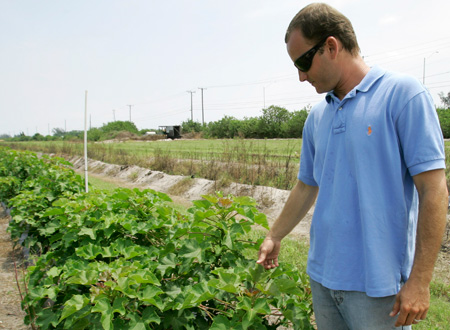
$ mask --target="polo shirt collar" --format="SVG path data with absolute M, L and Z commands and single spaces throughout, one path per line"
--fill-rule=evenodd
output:
M 348 93 L 348 95 L 352 95 L 350 94 L 356 95 L 357 92 L 367 92 L 374 85 L 376 81 L 382 77 L 386 72 L 383 68 L 382 70 L 379 66 L 375 66 L 371 68 L 371 69 L 362 80 L 353 90 Z M 331 92 L 328 92 L 325 98 L 327 102 L 327 103 L 331 103 L 332 99 L 336 98 L 333 91 L 329 91 Z

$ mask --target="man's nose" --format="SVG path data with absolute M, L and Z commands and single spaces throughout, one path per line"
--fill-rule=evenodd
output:
M 307 79 L 307 75 L 306 73 L 299 70 L 298 69 L 299 78 L 300 82 L 302 82 L 306 80 Z

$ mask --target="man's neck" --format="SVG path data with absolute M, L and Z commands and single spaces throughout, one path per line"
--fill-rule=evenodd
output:
M 341 69 L 341 77 L 339 83 L 333 91 L 336 96 L 341 100 L 355 87 L 359 84 L 370 70 L 370 68 L 364 61 L 360 55 L 356 56 L 352 56 L 348 53 L 349 58 L 342 62 Z

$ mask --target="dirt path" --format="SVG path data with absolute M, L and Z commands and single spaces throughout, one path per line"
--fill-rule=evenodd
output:
M 23 321 L 25 314 L 21 309 L 20 304 L 21 300 L 16 281 L 14 262 L 19 266 L 21 263 L 21 258 L 18 250 L 13 250 L 13 245 L 10 239 L 10 235 L 6 231 L 10 219 L 7 215 L 4 209 L 3 210 L 0 205 L 0 329 L 11 330 L 27 330 L 31 328 L 25 326 Z M 22 272 L 19 268 L 18 273 Z

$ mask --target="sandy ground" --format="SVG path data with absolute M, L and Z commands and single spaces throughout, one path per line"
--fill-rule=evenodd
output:
M 23 273 L 20 267 L 22 260 L 19 250 L 14 250 L 13 245 L 10 239 L 10 235 L 6 231 L 10 219 L 7 215 L 4 209 L 3 210 L 0 205 L 0 329 L 13 330 L 20 330 L 31 329 L 24 325 L 23 321 L 25 314 L 21 309 L 20 304 L 21 300 L 16 281 L 16 273 L 14 265 L 15 261 L 18 269 L 19 277 Z

